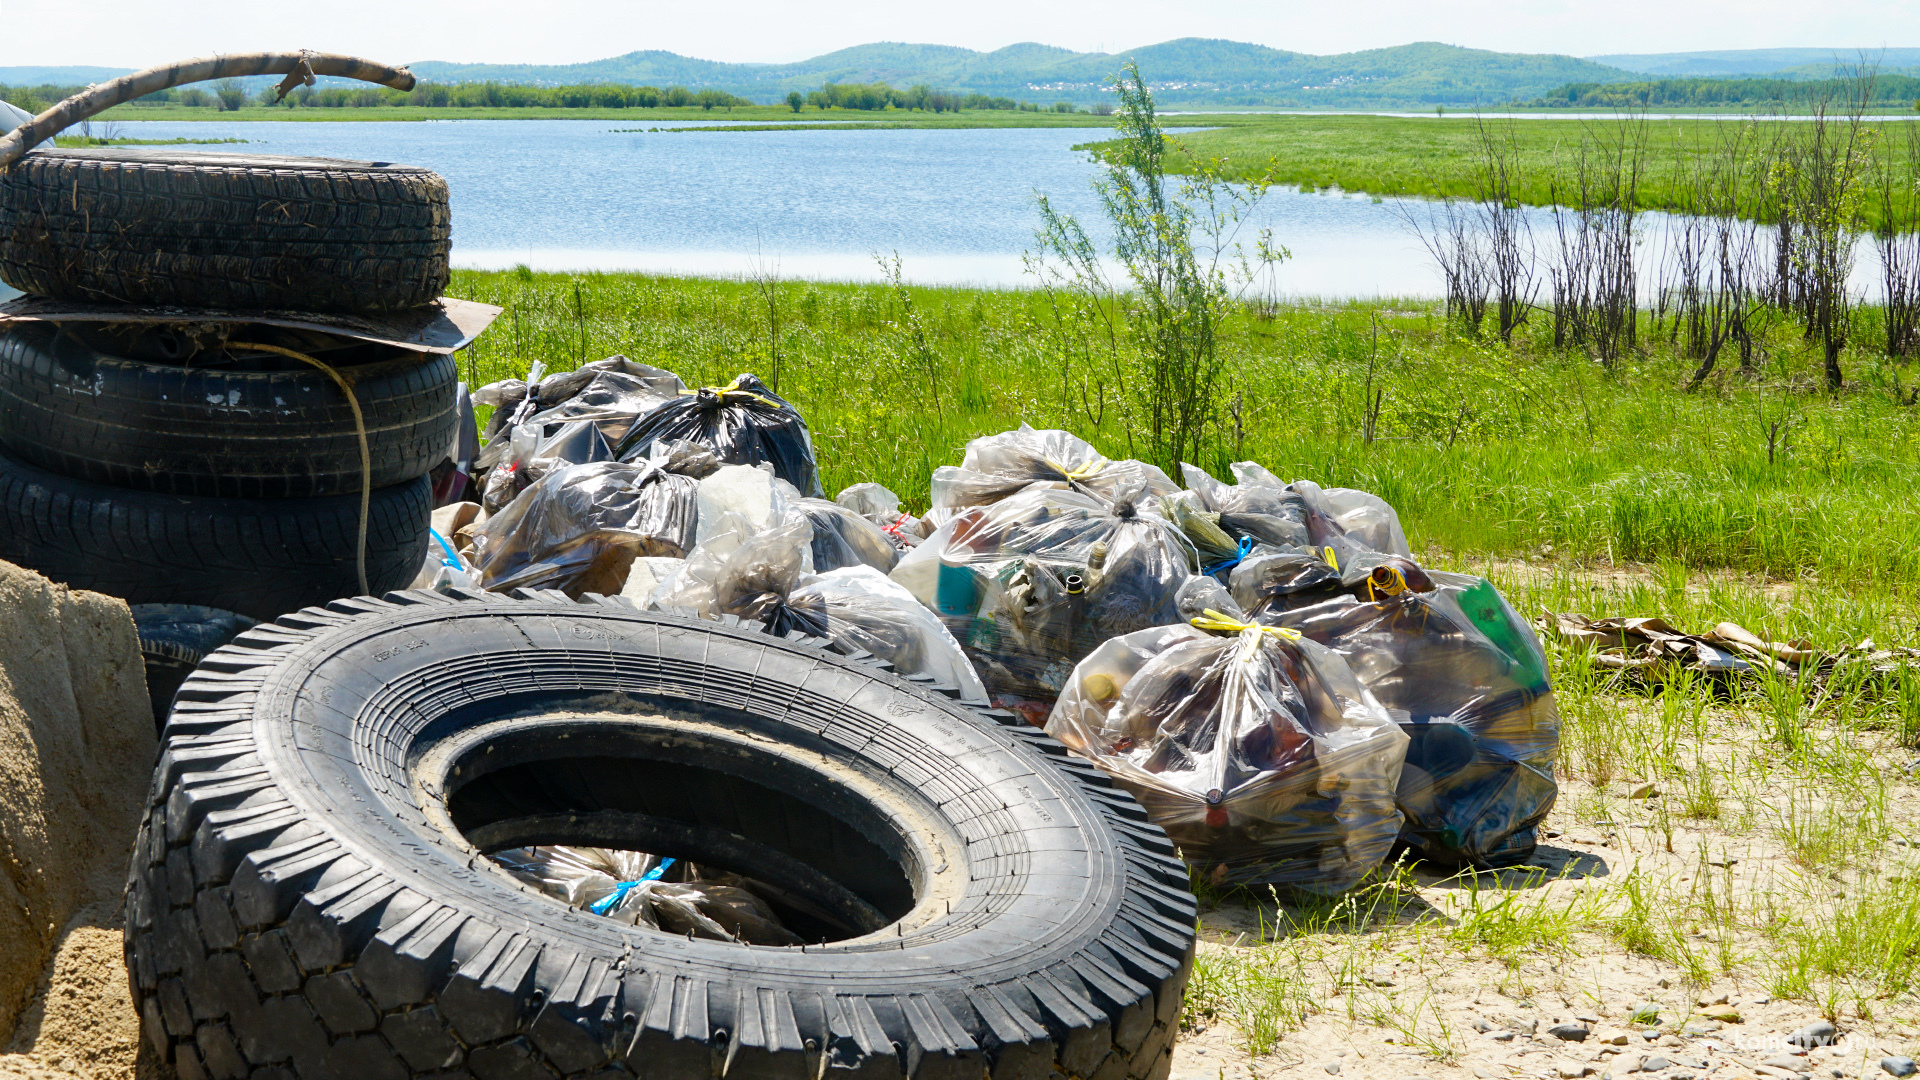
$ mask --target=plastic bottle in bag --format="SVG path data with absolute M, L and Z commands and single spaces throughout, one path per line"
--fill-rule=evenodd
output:
M 1242 623 L 1216 611 L 1186 623 L 1150 628 L 1108 640 L 1077 665 L 1046 723 L 1047 732 L 1099 766 L 1136 797 L 1197 869 L 1215 883 L 1290 885 L 1328 895 L 1346 891 L 1384 861 L 1400 830 L 1400 814 L 1393 801 L 1408 741 L 1384 708 L 1365 691 L 1339 655 L 1291 631 Z
M 902 558 L 892 576 L 951 627 L 997 702 L 1032 714 L 1051 704 L 1075 662 L 1110 637 L 1177 619 L 1176 594 L 1194 569 L 1198 557 L 1187 538 L 1146 500 L 1146 483 L 1138 481 L 1112 501 L 1050 485 L 1031 486 L 991 506 L 967 508 Z
M 1407 844 L 1423 856 L 1442 863 L 1494 867 L 1524 863 L 1534 852 L 1537 828 L 1558 797 L 1554 773 L 1560 726 L 1543 651 L 1533 633 L 1485 578 L 1426 571 L 1427 587 L 1377 593 L 1371 601 L 1344 595 L 1319 604 L 1275 612 L 1263 619 L 1295 630 L 1343 655 L 1358 680 L 1399 719 L 1411 741 L 1398 793 Z

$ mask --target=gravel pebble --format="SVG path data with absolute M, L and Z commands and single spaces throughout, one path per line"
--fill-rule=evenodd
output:
M 1890 1056 L 1883 1058 L 1880 1062 L 1880 1066 L 1883 1071 L 1895 1077 L 1905 1077 L 1914 1075 L 1917 1066 L 1911 1057 L 1896 1057 Z

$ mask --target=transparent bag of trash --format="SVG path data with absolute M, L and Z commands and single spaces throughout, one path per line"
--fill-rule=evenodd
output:
M 804 566 L 812 528 L 804 514 L 791 512 L 765 529 L 753 530 L 736 516 L 733 528 L 694 550 L 683 565 L 654 592 L 649 605 L 660 608 L 686 608 L 707 619 L 730 615 L 764 622 L 767 632 L 781 637 L 795 630 L 832 641 L 848 653 L 865 651 L 886 660 L 901 674 L 923 674 L 960 689 L 965 698 L 985 701 L 987 693 L 961 649 L 937 617 L 908 592 L 879 571 L 863 564 L 814 574 Z
M 540 410 L 527 417 L 524 423 L 543 427 L 580 421 L 592 421 L 609 444 L 618 444 L 641 415 L 679 396 L 686 389 L 681 379 L 672 372 L 629 360 L 621 355 L 583 365 L 578 371 L 551 375 L 541 381 L 536 403 Z
M 792 509 L 807 518 L 812 527 L 811 557 L 814 570 L 818 572 L 859 565 L 870 566 L 883 573 L 890 571 L 899 559 L 900 551 L 877 524 L 840 505 L 820 499 L 802 498 L 792 501 Z
M 1257 550 L 1234 567 L 1228 579 L 1236 602 L 1256 621 L 1270 622 L 1280 612 L 1316 605 L 1342 596 L 1367 601 L 1411 588 L 1423 592 L 1431 588 L 1431 576 L 1411 560 L 1366 548 L 1349 548 L 1344 558 L 1330 545 L 1322 549 Z
M 700 938 L 763 945 L 797 946 L 807 942 L 786 928 L 770 905 L 735 875 L 725 875 L 725 881 L 707 879 L 699 868 L 675 859 L 630 851 L 589 847 L 537 846 L 499 851 L 490 857 L 514 876 L 565 902 L 617 921 Z
M 1298 547 L 1319 550 L 1331 546 L 1342 556 L 1370 550 L 1411 559 L 1410 549 L 1396 512 L 1384 500 L 1367 492 L 1344 488 L 1323 489 L 1311 481 L 1299 480 L 1286 485 L 1258 463 L 1246 461 L 1232 464 L 1236 484 L 1225 484 L 1196 466 L 1182 463 L 1181 470 L 1197 511 L 1218 516 L 1212 520 L 1227 534 L 1278 548 Z
M 1031 486 L 990 506 L 967 508 L 902 558 L 891 576 L 940 615 L 961 643 L 995 700 L 1032 714 L 1034 710 L 1014 699 L 1051 704 L 1076 662 L 1110 637 L 1177 620 L 1176 593 L 1193 572 L 1197 557 L 1191 544 L 1146 498 L 1145 483 L 1137 480 L 1111 500 L 1050 485 Z
M 1153 496 L 1169 495 L 1180 489 L 1157 466 L 1130 459 L 1110 461 L 1087 442 L 1068 432 L 1054 429 L 1036 430 L 1024 424 L 1018 429 L 969 441 L 960 467 L 944 466 L 935 470 L 931 482 L 933 512 L 928 516 L 942 523 L 962 508 L 991 505 L 1036 482 L 1045 482 L 1111 500 L 1140 484 Z
M 916 546 L 934 531 L 921 519 L 902 511 L 900 497 L 879 483 L 865 482 L 852 485 L 842 490 L 835 499 L 836 503 L 857 513 L 879 526 L 895 546 L 903 550 Z
M 867 651 L 890 663 L 898 673 L 928 675 L 941 684 L 957 687 L 965 699 L 982 702 L 988 699 L 987 690 L 957 642 L 933 612 L 917 601 L 908 591 L 876 569 L 865 565 L 837 569 L 802 579 L 792 595 L 798 602 L 819 604 L 826 616 L 829 637 L 846 651 Z
M 659 455 L 632 464 L 607 461 L 557 468 L 476 529 L 473 561 L 482 587 L 497 592 L 522 587 L 559 589 L 574 597 L 584 593 L 619 594 L 635 557 L 682 557 L 694 543 L 699 472 L 712 466 L 711 456 L 696 447 L 663 448 Z
M 435 529 L 429 528 L 429 544 L 422 568 L 408 587 L 414 589 L 474 588 L 474 569 L 457 551 L 452 542 Z
M 710 448 L 723 463 L 741 465 L 769 462 L 775 474 L 806 495 L 821 496 L 815 455 L 804 419 L 792 405 L 776 395 L 752 374 L 742 374 L 726 387 L 710 387 L 678 396 L 641 416 L 617 446 L 617 456 L 624 461 L 646 453 L 655 441 L 682 439 Z
M 1108 640 L 1078 665 L 1048 719 L 1046 731 L 1094 762 L 1134 795 L 1204 877 L 1219 884 L 1280 883 L 1330 895 L 1345 891 L 1382 863 L 1393 847 L 1401 823 L 1394 799 L 1408 740 L 1382 706 L 1364 690 L 1338 654 L 1291 631 L 1242 623 L 1221 612 L 1186 623 L 1152 628 Z
M 1443 863 L 1493 867 L 1522 863 L 1533 855 L 1537 829 L 1558 796 L 1553 767 L 1557 755 L 1560 725 L 1543 651 L 1533 632 L 1484 578 L 1434 571 L 1390 593 L 1380 592 L 1370 601 L 1346 595 L 1315 605 L 1280 612 L 1263 619 L 1293 629 L 1343 655 L 1358 680 L 1398 719 L 1411 740 L 1398 792 L 1407 844 L 1426 857 Z

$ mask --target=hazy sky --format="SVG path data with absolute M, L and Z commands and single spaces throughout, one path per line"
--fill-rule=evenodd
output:
M 1181 36 L 1219 37 L 1314 53 L 1340 52 L 1427 40 L 1498 50 L 1575 54 L 1808 46 L 1843 48 L 1920 46 L 1920 0 L 1453 0 L 1371 0 L 1357 4 L 1318 0 L 964 0 L 958 3 L 838 0 L 826 4 L 768 0 L 691 3 L 629 0 L 200 0 L 0 0 L 0 66 L 89 64 L 140 67 L 211 52 L 302 48 L 359 54 L 389 62 L 428 60 L 551 63 L 579 62 L 650 48 L 727 61 L 788 61 L 875 40 L 941 43 L 988 50 L 1024 40 L 1108 53 Z

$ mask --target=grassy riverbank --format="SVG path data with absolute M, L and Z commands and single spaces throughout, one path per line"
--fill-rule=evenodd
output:
M 365 122 L 475 119 L 498 120 L 628 120 L 639 126 L 662 122 L 717 121 L 785 124 L 806 121 L 939 127 L 1108 127 L 1112 119 L 1085 114 L 982 109 L 951 113 L 899 110 L 820 109 L 808 107 L 798 114 L 785 104 L 706 108 L 661 106 L 652 108 L 468 107 L 386 106 L 327 108 L 248 107 L 235 111 L 221 111 L 214 107 L 173 104 L 120 105 L 101 114 L 95 121 L 318 122 Z
M 1470 118 L 1290 115 L 1261 117 L 1257 123 L 1209 124 L 1209 130 L 1179 136 L 1178 142 L 1189 159 L 1223 159 L 1230 174 L 1243 178 L 1264 177 L 1277 183 L 1376 195 L 1473 196 L 1485 165 L 1481 125 Z M 1651 208 L 1675 207 L 1703 170 L 1725 156 L 1730 139 L 1742 144 L 1732 157 L 1750 168 L 1758 142 L 1780 134 L 1805 139 L 1808 123 L 1761 121 L 1730 115 L 1725 119 L 1645 119 L 1642 131 L 1645 164 L 1638 188 L 1640 205 Z M 1597 147 L 1617 144 L 1625 117 L 1594 120 L 1535 118 L 1487 121 L 1492 131 L 1503 140 L 1510 137 L 1514 199 L 1530 205 L 1568 204 L 1577 190 L 1576 166 L 1583 142 Z M 1871 122 L 1876 150 L 1896 163 L 1908 183 L 1917 180 L 1914 163 L 1903 156 L 1907 129 L 1920 120 L 1906 115 Z M 1875 210 L 1870 199 L 1862 211 L 1872 220 Z
M 1920 732 L 1920 676 L 1874 676 L 1863 663 L 1842 665 L 1818 688 L 1789 679 L 1733 688 L 1684 673 L 1658 694 L 1557 644 L 1549 648 L 1562 722 L 1561 797 L 1531 867 L 1477 876 L 1401 869 L 1338 901 L 1202 889 L 1201 945 L 1173 1076 L 1243 1080 L 1338 1064 L 1343 1080 L 1623 1074 L 1628 1055 L 1663 1054 L 1696 1076 L 1753 1077 L 1784 1033 L 1823 1014 L 1854 1040 L 1806 1063 L 1866 1077 L 1882 1053 L 1913 1051 L 1920 1022 L 1920 864 L 1920 793 L 1909 767 Z M 1692 366 L 1659 345 L 1610 371 L 1547 347 L 1524 327 L 1511 350 L 1464 336 L 1427 302 L 1294 305 L 1235 314 L 1226 332 L 1241 423 L 1224 413 L 1201 463 L 1223 476 L 1228 460 L 1257 458 L 1281 475 L 1373 489 L 1397 505 L 1422 562 L 1490 574 L 1523 614 L 1662 615 L 1692 631 L 1729 619 L 1772 639 L 1808 638 L 1821 649 L 1915 644 L 1920 520 L 1910 509 L 1920 426 L 1904 392 L 1915 372 L 1862 351 L 1848 353 L 1849 387 L 1824 392 L 1819 359 L 1789 326 L 1767 340 L 1759 370 L 1680 390 Z M 878 479 L 924 508 L 932 468 L 959 460 L 966 439 L 1027 423 L 1075 429 L 1115 457 L 1140 448 L 1084 338 L 1058 333 L 1044 293 L 680 279 L 636 275 L 457 272 L 451 292 L 508 309 L 460 363 L 475 383 L 620 352 L 710 386 L 748 369 L 771 379 L 808 416 L 827 489 Z M 1582 1015 L 1596 1032 L 1586 1044 L 1562 1043 L 1546 1027 Z M 1362 436 L 1369 389 L 1382 393 L 1372 439 Z

